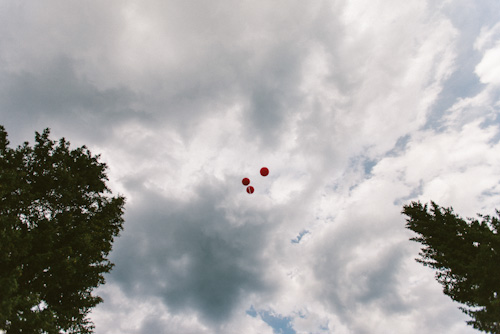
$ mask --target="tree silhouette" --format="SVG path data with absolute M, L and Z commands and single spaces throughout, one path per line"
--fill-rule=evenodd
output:
M 408 217 L 406 227 L 419 235 L 410 239 L 423 245 L 417 261 L 432 268 L 437 269 L 436 278 L 443 287 L 443 292 L 454 300 L 467 306 L 459 308 L 473 319 L 467 323 L 477 329 L 491 333 L 500 333 L 500 264 L 500 220 L 496 217 L 478 215 L 480 220 L 470 218 L 465 220 L 454 213 L 452 208 L 442 208 L 432 201 L 430 207 L 419 202 L 414 202 L 404 206 L 402 213 Z
M 9 148 L 6 129 L 0 125 L 0 328 L 8 333 L 92 333 L 94 326 L 86 315 L 103 299 L 91 293 L 94 288 L 105 282 L 103 274 L 110 271 L 113 265 L 106 257 L 111 250 L 113 241 L 122 229 L 124 198 L 120 196 L 112 197 L 106 185 L 106 164 L 99 162 L 99 156 L 93 156 L 85 146 L 70 151 L 69 144 L 63 137 L 58 143 L 49 139 L 49 129 L 44 130 L 42 134 L 36 133 L 36 144 L 31 148 L 27 142 L 15 149 Z

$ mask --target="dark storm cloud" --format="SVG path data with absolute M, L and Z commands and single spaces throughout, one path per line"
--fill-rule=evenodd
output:
M 196 124 L 215 112 L 238 106 L 243 108 L 246 124 L 242 135 L 268 146 L 278 143 L 289 116 L 299 112 L 303 96 L 297 91 L 304 77 L 303 64 L 310 51 L 312 43 L 318 42 L 317 32 L 321 31 L 319 44 L 335 42 L 340 31 L 328 31 L 324 26 L 331 26 L 338 20 L 327 14 L 333 9 L 325 4 L 305 7 L 299 2 L 287 3 L 285 8 L 276 3 L 261 7 L 247 1 L 236 4 L 223 2 L 215 6 L 190 2 L 175 5 L 150 1 L 141 6 L 129 4 L 116 11 L 97 5 L 72 7 L 56 3 L 49 17 L 40 7 L 17 8 L 11 17 L 5 17 L 8 34 L 1 38 L 5 60 L 2 81 L 0 106 L 5 116 L 18 113 L 17 120 L 23 119 L 34 130 L 38 127 L 66 127 L 61 124 L 79 124 L 73 128 L 79 131 L 88 130 L 87 134 L 103 140 L 107 132 L 90 133 L 96 123 L 103 124 L 109 130 L 119 122 L 129 120 L 147 122 L 153 127 L 175 127 L 187 141 L 192 135 Z M 13 42 L 15 36 L 20 39 L 29 47 L 23 47 Z M 58 21 L 54 18 L 67 15 L 75 19 Z M 16 32 L 16 26 L 19 22 L 28 25 Z M 20 128 L 12 121 L 8 128 Z M 23 62 L 22 54 L 33 62 Z M 33 26 L 40 32 L 34 37 Z
M 111 276 L 111 282 L 118 282 L 131 297 L 160 297 L 171 312 L 196 312 L 208 321 L 218 323 L 227 320 L 245 295 L 254 292 L 264 292 L 272 287 L 263 274 L 266 270 L 267 262 L 264 251 L 273 223 L 266 221 L 264 216 L 256 214 L 242 219 L 248 223 L 237 226 L 232 225 L 226 217 L 224 210 L 217 208 L 217 202 L 225 195 L 221 185 L 211 183 L 210 187 L 200 186 L 198 198 L 186 203 L 165 199 L 161 195 L 142 190 L 139 203 L 129 205 L 127 216 L 127 227 L 123 235 L 116 243 L 113 260 L 117 265 Z
M 244 1 L 241 5 L 225 4 L 217 8 L 203 8 L 204 13 L 200 14 L 201 9 L 189 10 L 189 4 L 179 6 L 177 10 L 182 11 L 187 18 L 176 27 L 179 52 L 184 55 L 182 61 L 174 68 L 168 67 L 156 73 L 152 73 L 153 81 L 159 83 L 146 93 L 149 108 L 168 124 L 173 122 L 180 125 L 179 130 L 187 137 L 192 136 L 193 124 L 203 119 L 206 115 L 235 106 L 243 108 L 245 126 L 242 135 L 250 139 L 259 141 L 264 146 L 274 147 L 279 142 L 290 116 L 301 111 L 303 106 L 304 93 L 299 90 L 305 75 L 304 64 L 314 44 L 333 43 L 340 32 L 329 32 L 328 41 L 318 41 L 314 33 L 326 24 L 332 25 L 336 19 L 327 15 L 332 9 L 327 6 L 313 6 L 306 8 L 296 3 L 288 3 L 285 8 L 270 4 L 267 11 Z M 193 38 L 191 33 L 201 33 L 204 38 Z M 168 24 L 163 33 L 169 35 Z M 226 13 L 232 18 L 221 17 Z
M 77 75 L 78 62 L 63 56 L 52 61 L 44 67 L 34 72 L 23 71 L 17 72 L 0 71 L 0 108 L 5 114 L 17 116 L 4 120 L 6 127 L 14 135 L 13 140 L 26 140 L 33 135 L 34 130 L 40 131 L 46 127 L 53 127 L 64 128 L 66 132 L 75 133 L 101 141 L 106 137 L 110 135 L 111 129 L 125 119 L 137 117 L 139 113 L 134 112 L 131 105 L 138 98 L 134 93 L 123 87 L 111 89 L 100 90 L 86 78 Z M 31 128 L 32 133 L 27 137 L 19 138 L 18 130 L 26 127 Z M 96 123 L 102 126 L 95 127 Z M 143 121 L 147 120 L 141 115 Z
M 303 64 L 308 54 L 309 42 L 306 35 L 297 35 L 279 42 L 267 50 L 259 50 L 268 55 L 262 63 L 251 73 L 246 73 L 248 79 L 240 81 L 241 89 L 240 93 L 243 99 L 248 101 L 246 115 L 250 125 L 249 131 L 252 136 L 258 135 L 263 142 L 274 147 L 282 135 L 286 122 L 290 116 L 301 111 L 301 106 L 304 96 L 299 90 L 303 77 Z

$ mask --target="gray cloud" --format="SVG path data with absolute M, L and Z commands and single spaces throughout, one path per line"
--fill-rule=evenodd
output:
M 133 106 L 138 97 L 132 92 L 124 87 L 101 90 L 84 77 L 80 78 L 77 73 L 78 63 L 67 57 L 60 57 L 35 72 L 22 71 L 17 73 L 4 71 L 0 73 L 0 108 L 8 113 L 15 113 L 17 117 L 7 120 L 6 125 L 14 135 L 14 141 L 20 141 L 17 131 L 26 127 L 31 130 L 30 138 L 34 130 L 41 131 L 44 127 L 65 128 L 67 133 L 78 133 L 83 137 L 90 137 L 94 141 L 101 141 L 109 136 L 113 128 L 126 119 L 140 119 L 147 122 L 147 115 L 135 110 Z M 102 127 L 95 127 L 96 123 L 101 123 Z
M 117 265 L 111 276 L 112 281 L 121 284 L 124 290 L 137 296 L 149 296 L 160 297 L 172 312 L 197 312 L 206 319 L 215 323 L 226 321 L 231 315 L 235 305 L 241 302 L 244 296 L 251 293 L 264 293 L 272 288 L 272 282 L 268 282 L 263 274 L 269 264 L 265 252 L 270 235 L 275 223 L 266 220 L 265 215 L 253 214 L 239 218 L 247 223 L 236 227 L 227 219 L 225 211 L 217 208 L 217 203 L 225 194 L 219 185 L 209 182 L 210 186 L 200 185 L 198 194 L 199 198 L 186 203 L 172 201 L 152 192 L 142 191 L 139 204 L 132 205 L 127 214 L 127 220 L 133 223 L 116 244 L 114 260 Z

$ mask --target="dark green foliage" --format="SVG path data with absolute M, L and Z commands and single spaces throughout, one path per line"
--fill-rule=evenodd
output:
M 498 233 L 500 228 L 500 220 L 496 217 L 478 215 L 481 220 L 471 219 L 464 220 L 454 213 L 452 208 L 442 208 L 432 201 L 430 208 L 418 202 L 413 202 L 405 206 L 402 213 L 408 216 L 406 227 L 419 235 L 410 239 L 421 243 L 424 246 L 417 261 L 427 266 L 437 269 L 436 278 L 442 284 L 444 293 L 454 300 L 467 306 L 459 308 L 473 318 L 468 324 L 479 330 L 491 333 L 500 333 L 500 237 Z
M 122 229 L 124 197 L 111 197 L 106 186 L 106 165 L 99 162 L 99 156 L 93 156 L 85 146 L 71 151 L 68 142 L 62 139 L 57 143 L 49 139 L 49 129 L 45 130 L 42 134 L 36 133 L 36 143 L 32 148 L 26 143 L 16 149 L 9 149 L 6 130 L 0 125 L 0 328 L 8 333 L 92 333 L 93 325 L 87 318 L 89 311 L 102 301 L 100 297 L 92 295 L 92 290 L 104 282 L 103 274 L 110 271 L 113 265 L 106 257 L 111 250 L 113 241 Z

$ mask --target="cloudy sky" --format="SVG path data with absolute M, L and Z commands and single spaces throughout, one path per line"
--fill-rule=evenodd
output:
M 415 262 L 420 246 L 408 240 L 411 236 L 400 213 L 403 205 L 414 199 L 453 207 L 459 215 L 492 214 L 500 201 L 500 7 L 498 0 L 388 1 L 361 0 L 263 1 L 192 0 L 94 1 L 0 1 L 0 123 L 6 127 L 12 146 L 34 138 L 34 132 L 51 127 L 53 140 L 64 136 L 74 147 L 86 144 L 108 164 L 111 189 L 127 198 L 124 230 L 110 256 L 116 266 L 98 292 L 105 300 L 91 313 L 98 334 L 200 333 L 204 334 L 303 333 L 444 333 L 463 334 L 476 332 L 465 324 L 467 318 L 442 291 L 431 270 Z M 256 192 L 248 195 L 240 180 L 248 176 Z M 263 165 L 271 170 L 266 179 L 258 173 Z

